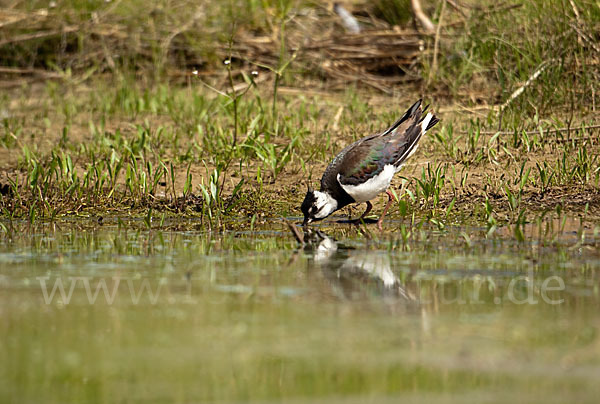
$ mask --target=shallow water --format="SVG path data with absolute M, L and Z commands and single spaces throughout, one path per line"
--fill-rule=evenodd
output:
M 364 236 L 349 225 L 331 225 L 306 235 L 306 245 L 299 245 L 283 224 L 245 232 L 207 233 L 194 223 L 170 224 L 164 231 L 144 230 L 140 222 L 117 226 L 113 220 L 100 227 L 92 222 L 69 221 L 32 229 L 26 226 L 0 238 L 0 402 L 183 402 L 298 402 L 369 403 L 405 402 L 596 402 L 600 389 L 600 297 L 599 284 L 600 256 L 594 235 L 565 231 L 550 242 L 531 237 L 519 244 L 508 235 L 486 240 L 484 228 L 448 228 L 443 233 L 427 226 L 415 231 L 404 243 L 399 235 Z

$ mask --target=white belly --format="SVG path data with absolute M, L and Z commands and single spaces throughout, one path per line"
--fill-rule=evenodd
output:
M 376 197 L 379 194 L 385 191 L 390 185 L 394 175 L 396 172 L 396 168 L 392 165 L 386 165 L 380 174 L 359 185 L 344 185 L 340 183 L 341 187 L 358 203 L 369 201 Z M 339 173 L 338 175 L 338 183 L 339 181 Z

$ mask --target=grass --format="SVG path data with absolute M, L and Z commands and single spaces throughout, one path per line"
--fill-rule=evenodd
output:
M 0 45 L 0 51 L 10 68 L 25 67 L 52 73 L 54 78 L 23 84 L 0 99 L 0 142 L 5 162 L 2 167 L 0 206 L 3 218 L 26 218 L 31 222 L 71 215 L 128 214 L 143 217 L 171 215 L 197 216 L 210 228 L 222 227 L 228 217 L 296 215 L 307 181 L 316 182 L 328 161 L 350 141 L 382 129 L 394 120 L 410 102 L 424 92 L 443 120 L 424 140 L 420 152 L 405 169 L 402 190 L 398 195 L 396 215 L 429 218 L 440 228 L 469 212 L 473 221 L 486 225 L 490 231 L 502 223 L 522 224 L 530 211 L 541 212 L 560 207 L 577 212 L 588 206 L 590 216 L 599 214 L 595 201 L 600 178 L 594 115 L 597 55 L 591 42 L 600 17 L 598 9 L 584 0 L 568 2 L 556 0 L 518 3 L 515 7 L 469 6 L 459 12 L 447 7 L 439 42 L 442 55 L 432 76 L 433 38 L 425 39 L 426 50 L 421 57 L 423 87 L 410 87 L 407 99 L 382 98 L 363 88 L 351 86 L 341 93 L 310 92 L 319 74 L 309 69 L 287 42 L 296 34 L 294 22 L 301 10 L 320 10 L 315 4 L 296 1 L 232 2 L 228 5 L 211 5 L 188 26 L 183 22 L 191 6 L 183 2 L 142 12 L 136 2 L 125 5 L 73 1 L 59 9 L 48 10 L 56 20 L 77 25 L 80 29 L 65 36 L 66 46 L 60 54 L 56 36 Z M 238 58 L 234 50 L 248 33 L 276 35 L 279 57 L 269 66 Z M 84 37 L 91 13 L 99 13 L 107 26 L 130 28 L 150 12 L 153 24 L 144 24 L 138 44 L 110 36 Z M 387 23 L 402 23 L 404 17 L 388 6 Z M 11 35 L 25 35 L 34 28 L 14 25 L 7 28 Z M 94 52 L 104 55 L 98 63 L 91 63 L 88 55 Z M 525 85 L 541 65 L 547 66 L 531 84 Z M 435 21 L 441 19 L 439 7 L 429 10 Z M 120 54 L 111 64 L 105 50 Z M 199 21 L 207 22 L 202 31 L 193 32 Z M 40 7 L 33 3 L 26 13 Z M 178 33 L 177 23 L 187 28 Z M 173 77 L 173 70 L 186 73 Z M 523 92 L 511 98 L 519 87 Z

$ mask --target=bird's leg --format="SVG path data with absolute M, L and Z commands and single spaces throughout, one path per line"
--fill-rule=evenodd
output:
M 372 208 L 372 205 L 370 201 L 366 201 L 367 207 L 363 214 L 358 218 L 351 221 L 351 223 L 358 224 L 368 215 Z
M 387 189 L 386 193 L 388 196 L 388 201 L 378 221 L 377 220 L 377 225 L 380 231 L 383 231 L 382 227 L 382 223 L 385 215 L 391 204 L 394 197 L 392 193 L 388 190 Z
M 363 219 L 368 215 L 372 208 L 372 205 L 370 201 L 368 201 L 366 202 L 367 206 L 366 209 L 359 219 Z

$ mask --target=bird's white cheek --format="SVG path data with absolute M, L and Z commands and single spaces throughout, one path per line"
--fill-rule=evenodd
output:
M 327 204 L 320 210 L 315 214 L 315 218 L 320 219 L 322 219 L 330 215 L 335 209 L 331 204 Z
M 325 208 L 316 213 L 314 217 L 318 219 L 321 219 L 327 216 L 327 212 Z

